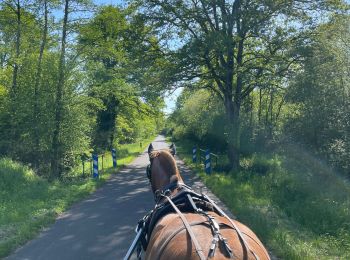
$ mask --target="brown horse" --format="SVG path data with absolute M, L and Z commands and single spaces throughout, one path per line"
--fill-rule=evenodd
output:
M 163 216 L 157 221 L 149 236 L 147 249 L 145 255 L 145 259 L 154 260 L 163 259 L 167 260 L 192 259 L 270 259 L 268 252 L 254 233 L 247 227 L 238 221 L 229 219 L 225 214 L 213 209 L 204 211 L 200 209 L 196 212 L 190 212 L 176 213 L 176 208 L 174 211 Z M 164 150 L 154 151 L 151 143 L 148 150 L 151 163 L 148 171 L 148 175 L 157 204 L 164 203 L 179 194 L 184 184 L 173 156 L 175 152 L 173 147 L 169 150 Z M 165 190 L 167 190 L 167 194 L 163 195 Z

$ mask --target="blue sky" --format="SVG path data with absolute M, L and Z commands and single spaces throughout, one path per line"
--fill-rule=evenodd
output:
M 107 5 L 113 5 L 125 3 L 125 1 L 121 0 L 93 0 L 93 1 L 95 4 L 104 5 L 104 4 Z
M 164 111 L 167 114 L 171 113 L 175 108 L 177 97 L 181 94 L 182 90 L 182 88 L 178 88 L 180 89 L 177 89 L 172 93 L 171 94 L 169 93 L 166 95 L 165 100 L 166 107 Z

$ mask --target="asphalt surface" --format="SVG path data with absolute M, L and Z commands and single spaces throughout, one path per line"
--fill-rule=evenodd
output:
M 139 219 L 143 217 L 154 205 L 153 197 L 146 175 L 146 167 L 149 162 L 147 153 L 145 152 L 137 158 L 130 164 L 108 180 L 106 184 L 86 199 L 72 206 L 70 210 L 60 216 L 53 225 L 45 230 L 35 239 L 29 242 L 17 250 L 6 259 L 36 260 L 63 259 L 72 259 L 76 260 L 81 259 L 123 259 L 135 235 L 134 229 Z M 182 161 L 177 158 L 177 162 L 182 176 L 186 184 L 190 185 L 198 192 L 202 192 L 208 195 L 230 216 L 233 217 L 224 206 L 203 184 L 189 169 L 185 167 Z M 160 149 L 168 147 L 163 136 L 158 136 L 153 143 L 154 149 Z

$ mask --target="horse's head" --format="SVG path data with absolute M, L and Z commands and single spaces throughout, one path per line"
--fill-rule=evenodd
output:
M 178 170 L 174 156 L 176 152 L 175 144 L 172 144 L 169 149 L 159 150 L 154 150 L 152 143 L 148 146 L 148 151 L 150 162 L 150 164 L 147 169 L 147 175 L 150 181 L 153 193 L 154 193 L 158 190 L 163 190 L 169 185 L 180 181 L 183 182 Z

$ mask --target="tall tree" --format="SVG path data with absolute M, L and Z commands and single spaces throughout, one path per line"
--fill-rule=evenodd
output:
M 350 158 L 350 101 L 350 62 L 350 29 L 349 31 L 350 19 L 349 15 L 336 15 L 327 23 L 318 27 L 313 36 L 310 43 L 298 49 L 306 56 L 301 69 L 297 74 L 287 91 L 287 101 L 294 109 L 290 116 L 285 128 L 287 134 L 292 136 L 294 140 L 306 146 L 315 153 L 328 160 L 331 164 L 339 169 L 343 172 L 349 172 L 350 168 L 349 160 Z
M 25 88 L 22 79 L 27 70 L 25 64 L 30 58 L 28 54 L 36 44 L 36 29 L 38 28 L 35 22 L 35 18 L 31 12 L 29 1 L 2 1 L 0 4 L 1 11 L 0 20 L 1 41 L 4 46 L 1 51 L 4 56 L 3 65 L 3 73 L 2 84 L 7 86 L 9 96 L 6 103 L 7 110 L 2 119 L 3 133 L 6 141 L 3 142 L 3 151 L 11 156 L 18 157 L 18 149 L 23 127 L 23 115 L 18 111 L 21 104 L 22 93 Z M 29 40 L 31 33 L 31 43 Z M 11 79 L 8 75 L 11 74 Z
M 153 55 L 157 48 L 157 42 L 152 40 L 153 35 L 149 35 L 147 29 L 143 23 L 135 13 L 135 11 L 132 7 L 124 9 L 112 6 L 106 6 L 101 8 L 91 21 L 80 29 L 79 40 L 79 44 L 84 47 L 84 56 L 86 60 L 85 67 L 90 79 L 90 83 L 89 87 L 91 96 L 101 99 L 104 105 L 104 109 L 99 110 L 97 114 L 97 122 L 94 137 L 94 147 L 103 150 L 111 148 L 116 135 L 118 113 L 129 109 L 134 111 L 135 107 L 141 107 L 140 98 L 152 105 L 151 101 L 157 98 L 160 94 L 152 95 L 154 93 L 148 89 L 144 89 L 142 85 L 145 70 L 150 69 L 150 65 L 156 58 L 151 63 L 148 56 Z M 139 109 L 145 113 L 151 112 L 151 110 Z M 141 60 L 139 55 L 144 55 Z M 119 118 L 124 118 L 122 114 Z
M 200 0 L 182 1 L 172 0 L 168 1 L 158 0 L 140 0 L 146 17 L 159 28 L 160 38 L 164 40 L 171 38 L 167 43 L 173 47 L 168 50 L 169 62 L 163 80 L 167 87 L 171 87 L 181 84 L 185 81 L 193 82 L 199 79 L 205 80 L 206 84 L 200 87 L 211 89 L 220 98 L 224 105 L 228 122 L 227 137 L 228 147 L 228 155 L 232 169 L 237 169 L 239 165 L 240 139 L 240 113 L 242 102 L 260 83 L 268 78 L 282 76 L 289 68 L 297 56 L 288 55 L 288 47 L 300 36 L 298 31 L 305 31 L 306 23 L 310 24 L 316 17 L 315 12 L 330 9 L 341 2 L 318 1 L 317 3 L 301 1 L 252 1 L 238 0 L 232 1 Z
M 99 110 L 97 114 L 97 121 L 94 139 L 94 146 L 99 149 L 111 149 L 115 134 L 117 111 L 121 99 L 126 93 L 133 95 L 128 89 L 125 79 L 124 67 L 127 62 L 126 52 L 125 48 L 126 42 L 126 31 L 128 28 L 128 24 L 125 11 L 116 7 L 108 6 L 100 9 L 90 22 L 80 29 L 79 42 L 80 46 L 85 46 L 85 50 L 83 54 L 86 58 L 86 69 L 90 75 L 91 82 L 90 91 L 91 96 L 101 99 L 104 105 L 104 109 Z
M 18 74 L 19 66 L 18 62 L 19 60 L 21 48 L 21 42 L 22 22 L 22 8 L 20 0 L 14 1 L 16 2 L 10 3 L 13 1 L 7 2 L 4 3 L 9 6 L 13 11 L 15 14 L 16 18 L 15 22 L 16 26 L 16 30 L 15 51 L 15 58 L 13 66 L 12 86 L 11 91 L 12 96 L 13 98 L 16 94 L 18 82 L 17 83 L 18 78 Z
M 33 100 L 34 98 L 33 116 L 34 138 L 34 148 L 33 146 L 34 153 L 38 153 L 39 151 L 39 143 L 40 139 L 39 132 L 38 127 L 39 129 L 39 112 L 40 114 L 39 105 L 39 87 L 41 84 L 41 80 L 42 66 L 44 51 L 46 47 L 47 43 L 48 29 L 48 0 L 43 0 L 44 18 L 41 43 L 40 46 L 39 54 L 37 64 L 37 69 L 35 77 L 34 88 L 34 95 Z M 38 167 L 38 161 L 35 162 L 35 167 Z

